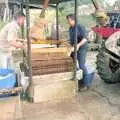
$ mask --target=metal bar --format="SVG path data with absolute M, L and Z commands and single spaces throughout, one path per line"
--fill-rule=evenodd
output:
M 28 52 L 27 50 L 28 54 L 28 57 L 27 55 L 28 59 L 29 72 L 29 76 L 30 84 L 31 86 L 32 80 L 32 64 L 31 60 L 32 62 L 31 57 L 31 41 L 29 37 L 30 27 L 30 20 L 29 7 L 29 0 L 26 0 L 26 19 L 27 33 L 27 37 L 26 35 L 27 39 L 27 48 Z
M 59 10 L 58 6 L 59 4 L 57 2 L 56 7 L 56 37 L 58 41 L 59 39 Z M 59 47 L 59 45 L 56 46 Z
M 24 24 L 21 28 L 21 36 L 24 40 L 25 35 L 24 37 Z M 23 6 L 24 8 L 23 4 L 23 0 L 21 0 L 20 8 L 22 13 L 23 13 Z
M 77 73 L 77 42 L 78 44 L 77 35 L 77 31 L 78 17 L 78 13 L 77 15 L 78 11 L 78 0 L 75 0 L 75 42 L 74 49 L 75 53 L 74 60 L 74 73 L 76 84 L 76 92 L 77 94 L 79 90 L 78 89 L 78 80 L 76 75 Z
M 49 0 L 44 0 L 44 5 L 43 9 L 45 9 L 49 6 L 48 5 Z
M 99 8 L 99 6 L 96 0 L 91 0 L 96 10 L 100 9 Z
M 6 89 L 0 89 L 0 95 L 8 95 L 22 92 L 23 88 L 22 90 L 22 87 L 14 87 L 16 88 Z

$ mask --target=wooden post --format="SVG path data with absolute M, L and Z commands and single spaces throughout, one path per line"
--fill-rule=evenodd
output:
M 78 89 L 78 85 L 77 72 L 77 41 L 78 43 L 77 36 L 77 29 L 78 17 L 78 13 L 77 15 L 78 11 L 78 0 L 75 0 L 75 41 L 74 50 L 75 54 L 74 59 L 74 67 L 75 65 L 74 69 L 74 73 L 76 84 L 76 92 L 77 94 L 79 90 Z

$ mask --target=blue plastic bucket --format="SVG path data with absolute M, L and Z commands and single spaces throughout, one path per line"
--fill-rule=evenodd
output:
M 0 68 L 0 89 L 6 89 L 13 88 L 16 84 L 16 76 L 14 70 L 8 69 Z

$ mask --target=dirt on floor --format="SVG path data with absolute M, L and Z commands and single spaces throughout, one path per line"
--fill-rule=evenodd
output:
M 94 80 L 92 84 L 91 90 L 90 90 L 86 92 L 81 92 L 76 96 L 71 99 L 61 100 L 63 101 L 57 101 L 57 100 L 53 102 L 54 101 L 45 102 L 37 104 L 25 103 L 23 103 L 23 120 L 120 120 L 120 101 L 119 103 L 120 97 L 120 84 L 105 84 L 103 80 L 102 81 L 96 72 Z M 95 52 L 89 52 L 88 55 L 87 59 L 87 63 L 93 66 L 94 67 L 96 67 L 95 61 L 96 63 L 96 57 L 97 53 Z
M 102 80 L 101 80 L 96 71 L 96 72 L 92 86 L 90 90 L 86 92 L 81 92 L 76 96 L 71 99 L 60 100 L 44 102 L 37 104 L 30 103 L 23 101 L 22 108 L 23 112 L 22 110 L 23 115 L 21 119 L 16 119 L 19 120 L 120 120 L 120 84 L 107 84 Z M 96 57 L 97 53 L 95 52 L 88 52 L 87 61 L 87 63 L 91 65 L 92 67 L 96 67 L 95 61 L 96 63 Z M 0 120 L 4 120 L 2 119 L 0 119 Z M 11 119 L 6 119 L 9 120 Z

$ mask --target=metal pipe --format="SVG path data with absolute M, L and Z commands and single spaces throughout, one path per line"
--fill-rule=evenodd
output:
M 26 25 L 27 29 L 26 27 L 27 31 L 27 37 L 26 35 L 27 39 L 27 47 L 28 57 L 27 55 L 28 59 L 29 72 L 29 76 L 30 86 L 32 82 L 32 65 L 31 52 L 31 41 L 29 36 L 30 28 L 30 20 L 29 7 L 29 0 L 26 0 Z
M 99 8 L 99 6 L 96 0 L 91 0 L 96 10 L 100 9 Z
M 57 2 L 56 7 L 56 37 L 58 41 L 59 39 L 59 10 L 58 6 L 59 4 Z M 59 47 L 59 45 L 56 46 Z
M 77 94 L 79 90 L 78 89 L 78 80 L 76 74 L 77 76 L 77 45 L 78 41 L 77 36 L 77 31 L 78 17 L 78 13 L 77 15 L 78 11 L 78 0 L 75 0 L 75 41 L 74 50 L 75 54 L 74 59 L 74 73 L 76 85 L 76 92 Z
M 49 6 L 48 5 L 49 0 L 44 0 L 44 5 L 43 9 L 45 9 Z
M 21 36 L 24 40 L 25 35 L 24 37 L 24 24 L 21 28 Z M 23 0 L 21 0 L 20 8 L 22 13 L 23 13 Z

